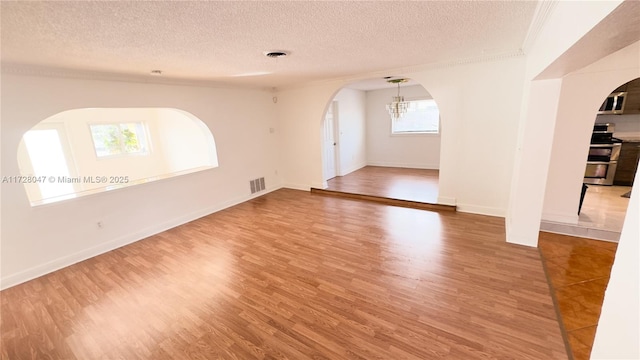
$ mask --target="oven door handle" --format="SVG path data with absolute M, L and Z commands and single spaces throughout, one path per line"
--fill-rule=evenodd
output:
M 611 143 L 607 144 L 590 144 L 590 147 L 593 148 L 611 148 L 621 146 L 621 144 L 619 143 Z

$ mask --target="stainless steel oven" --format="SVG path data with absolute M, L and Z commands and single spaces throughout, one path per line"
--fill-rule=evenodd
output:
M 587 184 L 606 185 L 612 185 L 617 167 L 617 161 L 610 162 L 587 162 L 583 183 Z
M 612 136 L 614 131 L 614 124 L 595 124 L 592 135 L 584 178 L 584 184 L 612 185 L 616 171 L 621 145 L 619 141 Z

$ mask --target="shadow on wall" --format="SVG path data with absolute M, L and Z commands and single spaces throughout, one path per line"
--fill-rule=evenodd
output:
M 218 167 L 218 162 L 215 141 L 208 127 L 200 120 L 188 112 L 169 108 L 85 108 L 61 112 L 42 121 L 25 133 L 18 147 L 18 164 L 27 195 L 32 206 L 56 202 L 68 199 L 145 183 Z

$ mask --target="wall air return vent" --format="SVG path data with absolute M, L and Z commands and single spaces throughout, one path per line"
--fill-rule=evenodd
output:
M 261 178 L 250 180 L 250 186 L 251 194 L 258 193 L 256 192 L 264 191 L 266 187 L 265 186 L 265 182 L 264 177 L 261 177 Z

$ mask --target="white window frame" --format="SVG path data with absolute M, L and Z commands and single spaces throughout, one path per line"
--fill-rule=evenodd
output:
M 438 110 L 438 123 L 437 130 L 433 131 L 428 130 L 424 131 L 394 131 L 394 122 L 390 117 L 390 135 L 393 136 L 428 136 L 439 135 L 441 126 L 440 118 L 439 113 L 439 107 Z M 432 101 L 435 105 L 437 109 L 437 104 L 434 99 L 430 98 L 412 98 L 405 101 L 409 102 L 426 101 Z

